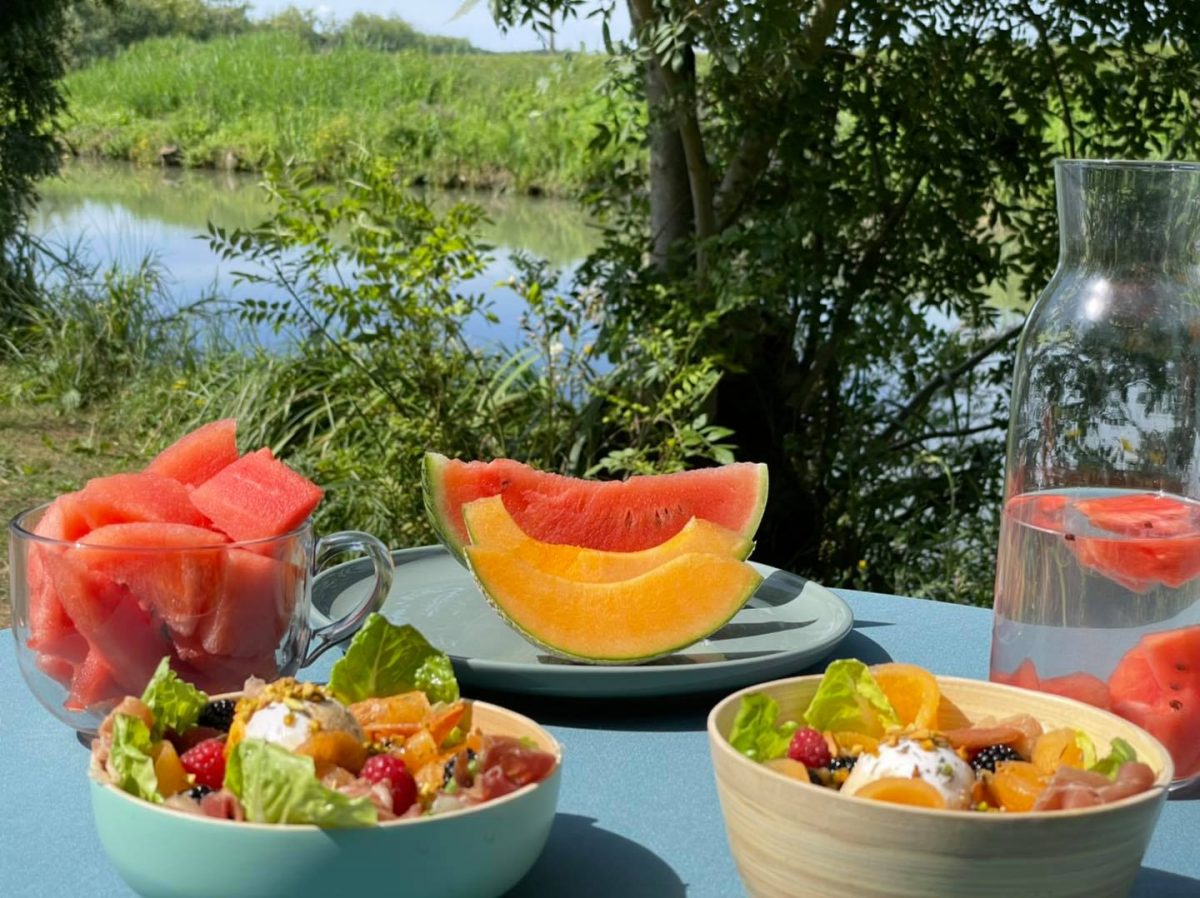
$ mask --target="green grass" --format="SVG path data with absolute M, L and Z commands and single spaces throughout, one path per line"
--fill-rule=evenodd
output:
M 595 88 L 603 75 L 602 58 L 588 55 L 386 53 L 350 45 L 316 52 L 294 35 L 263 32 L 201 42 L 179 37 L 150 40 L 68 76 L 69 114 L 63 118 L 64 137 L 75 152 L 154 165 L 163 146 L 179 147 L 185 165 L 260 169 L 276 156 L 311 162 L 332 175 L 359 145 L 395 161 L 399 174 L 433 184 L 562 192 L 585 182 L 590 164 L 587 148 L 601 104 Z

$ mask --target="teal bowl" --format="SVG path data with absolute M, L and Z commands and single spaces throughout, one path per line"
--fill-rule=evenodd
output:
M 90 782 L 94 820 L 104 848 L 121 877 L 139 895 L 166 898 L 266 898 L 272 896 L 327 898 L 332 895 L 402 895 L 406 898 L 482 898 L 501 895 L 515 885 L 533 865 L 546 844 L 555 814 L 561 776 L 562 747 L 529 718 L 487 703 L 473 701 L 473 720 L 484 732 L 530 738 L 560 759 L 549 778 L 478 806 L 435 816 L 394 821 L 367 828 L 331 830 L 312 826 L 239 823 L 182 813 L 138 799 L 106 783 Z

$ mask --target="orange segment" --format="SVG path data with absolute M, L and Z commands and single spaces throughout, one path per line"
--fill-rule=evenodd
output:
M 903 724 L 926 728 L 937 727 L 940 691 L 933 675 L 924 669 L 914 665 L 898 663 L 889 663 L 873 666 L 870 672 L 886 695 Z
M 943 730 L 966 729 L 971 727 L 971 722 L 964 712 L 946 696 L 942 696 L 938 706 L 937 721 L 937 730 Z
M 1081 769 L 1085 766 L 1083 750 L 1077 745 L 1075 731 L 1067 728 L 1048 731 L 1039 736 L 1034 744 L 1032 755 L 1032 762 L 1045 776 L 1051 776 L 1061 765 Z
M 787 777 L 806 782 L 812 782 L 805 764 L 786 757 L 766 761 L 763 765 Z
M 856 791 L 854 795 L 879 801 L 923 807 L 941 809 L 945 808 L 944 798 L 935 787 L 921 779 L 894 777 L 885 777 L 871 782 Z
M 152 754 L 158 792 L 166 798 L 190 788 L 192 784 L 171 742 L 163 740 L 154 747 Z
M 988 785 L 992 798 L 992 803 L 1009 811 L 1023 812 L 1032 810 L 1038 797 L 1047 786 L 1047 779 L 1034 764 L 1022 761 L 1003 761 L 996 764 L 996 772 L 990 779 Z

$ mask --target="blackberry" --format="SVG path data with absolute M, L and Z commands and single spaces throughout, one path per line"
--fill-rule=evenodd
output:
M 451 757 L 444 765 L 443 782 L 443 788 L 455 779 L 456 764 L 462 753 L 458 753 Z M 476 752 L 468 748 L 466 751 L 466 763 L 469 763 L 476 758 Z
M 228 732 L 233 721 L 236 704 L 234 699 L 216 699 L 208 702 L 201 711 L 197 721 L 197 725 L 212 728 L 224 732 Z
M 994 773 L 996 764 L 1001 761 L 1016 760 L 1022 760 L 1020 754 L 1008 744 L 995 744 L 984 748 L 974 755 L 970 763 L 977 774 L 985 770 Z
M 214 791 L 214 790 L 205 785 L 196 785 L 187 791 L 187 796 L 197 801 L 198 801 L 206 795 Z
M 830 761 L 828 768 L 831 773 L 842 768 L 850 772 L 854 768 L 857 758 L 853 756 L 837 756 Z

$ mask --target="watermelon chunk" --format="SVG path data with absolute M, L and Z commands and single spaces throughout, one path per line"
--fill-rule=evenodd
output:
M 98 706 L 117 702 L 128 692 L 118 681 L 112 670 L 101 654 L 94 651 L 89 653 L 85 661 L 75 670 L 71 680 L 69 693 L 64 705 L 68 710 L 75 711 L 96 710 Z
M 94 530 L 81 539 L 81 545 L 97 547 L 79 556 L 93 573 L 100 574 L 125 587 L 144 610 L 153 612 L 178 633 L 191 634 L 212 608 L 223 582 L 226 553 L 218 548 L 228 542 L 223 535 L 211 530 L 184 524 L 134 522 L 108 525 Z
M 215 526 L 235 540 L 250 540 L 282 535 L 298 527 L 310 515 L 322 498 L 323 491 L 309 480 L 274 458 L 268 448 L 244 455 L 191 492 L 191 501 Z
M 229 418 L 210 422 L 185 435 L 157 455 L 146 468 L 146 472 L 174 479 L 184 485 L 199 486 L 238 458 L 236 442 L 236 419 Z
M 219 599 L 199 631 L 201 647 L 210 654 L 238 658 L 262 657 L 273 653 L 289 625 L 295 605 L 298 573 L 295 565 L 242 549 L 230 549 L 227 554 L 223 585 L 219 591 Z
M 142 608 L 126 587 L 91 569 L 89 555 L 96 550 L 85 548 L 68 549 L 51 570 L 59 598 L 80 633 L 89 643 L 90 652 L 105 662 L 119 684 L 131 693 L 139 693 L 153 673 L 160 659 L 171 652 L 171 645 L 149 613 Z
M 278 677 L 278 668 L 273 651 L 252 657 L 238 658 L 214 655 L 203 649 L 181 644 L 178 648 L 178 655 L 181 663 L 176 667 L 179 676 L 206 692 L 212 694 L 242 690 L 247 679 L 252 676 L 269 681 Z
M 1200 625 L 1146 635 L 1125 654 L 1109 678 L 1108 685 L 1113 711 L 1148 731 L 1168 749 L 1176 766 L 1176 778 L 1186 778 L 1200 771 Z
M 526 534 L 539 541 L 611 551 L 637 551 L 657 546 L 678 533 L 692 517 L 709 520 L 750 540 L 754 535 L 765 508 L 768 486 L 766 464 L 741 463 L 664 475 L 636 476 L 624 481 L 590 481 L 537 471 L 514 460 L 498 459 L 488 463 L 457 461 L 432 452 L 425 455 L 423 487 L 428 517 L 446 546 L 462 562 L 469 537 L 462 514 L 462 505 L 480 498 L 500 495 L 508 512 Z
M 81 662 L 87 649 L 80 653 L 75 627 L 59 600 L 48 567 L 63 548 L 45 543 L 34 541 L 29 544 L 26 562 L 26 579 L 28 591 L 30 637 L 28 643 L 35 651 L 60 658 L 72 663 Z M 32 531 L 35 535 L 57 540 L 68 541 L 77 539 L 88 531 L 86 524 L 77 512 L 74 493 L 62 495 L 49 505 Z
M 131 522 L 163 522 L 203 526 L 206 521 L 190 500 L 187 488 L 175 480 L 152 473 L 127 473 L 92 479 L 76 497 L 79 512 L 86 521 L 89 530 L 112 524 Z

